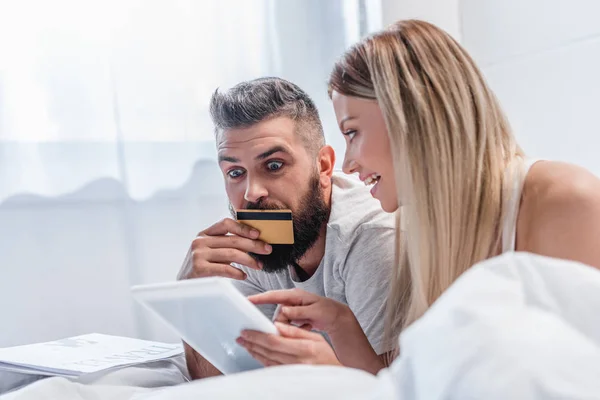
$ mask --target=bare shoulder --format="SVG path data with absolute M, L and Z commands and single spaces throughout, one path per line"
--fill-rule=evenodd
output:
M 530 208 L 538 214 L 546 214 L 548 210 L 553 214 L 573 211 L 582 206 L 586 207 L 591 206 L 600 207 L 600 179 L 589 171 L 581 167 L 568 163 L 552 161 L 540 161 L 532 166 L 524 184 L 522 206 Z
M 518 237 L 517 249 L 555 257 L 576 260 L 600 267 L 600 179 L 589 171 L 578 166 L 561 162 L 541 161 L 533 165 L 524 183 L 517 233 Z

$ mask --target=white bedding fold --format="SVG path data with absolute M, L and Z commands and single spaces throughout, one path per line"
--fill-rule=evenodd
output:
M 402 334 L 400 341 L 402 354 L 389 369 L 383 371 L 376 377 L 361 371 L 337 367 L 287 366 L 204 380 L 162 389 L 140 389 L 130 386 L 89 385 L 83 386 L 59 379 L 41 381 L 1 398 L 0 400 L 57 398 L 72 400 L 110 398 L 119 400 L 250 399 L 404 399 L 600 399 L 600 271 L 584 265 L 521 253 L 505 255 L 488 260 L 470 269 L 443 295 L 423 317 Z

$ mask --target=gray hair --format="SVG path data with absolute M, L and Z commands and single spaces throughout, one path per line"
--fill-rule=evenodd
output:
M 296 131 L 301 137 L 309 154 L 315 154 L 325 143 L 324 134 L 318 111 L 314 103 L 307 93 L 296 85 L 283 79 L 274 77 L 266 77 L 240 83 L 228 90 L 222 93 L 217 89 L 211 98 L 210 107 L 210 113 L 217 135 L 224 130 L 238 128 L 244 128 L 274 118 L 285 116 L 296 122 Z

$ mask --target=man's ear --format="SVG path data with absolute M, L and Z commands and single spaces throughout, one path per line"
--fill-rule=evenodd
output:
M 333 148 L 329 145 L 325 145 L 320 149 L 318 157 L 319 172 L 321 184 L 329 187 L 335 164 L 335 153 Z

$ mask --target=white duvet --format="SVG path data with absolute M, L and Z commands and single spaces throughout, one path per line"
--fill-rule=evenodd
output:
M 479 264 L 463 275 L 434 305 L 427 313 L 400 336 L 401 356 L 389 369 L 383 371 L 376 377 L 357 370 L 333 367 L 292 366 L 272 368 L 158 389 L 141 388 L 126 382 L 96 382 L 92 384 L 75 383 L 56 378 L 42 380 L 1 397 L 0 400 L 58 398 L 67 400 L 100 399 L 152 399 L 156 400 L 213 399 L 374 399 L 600 399 L 600 271 L 584 265 L 520 253 L 503 255 Z

